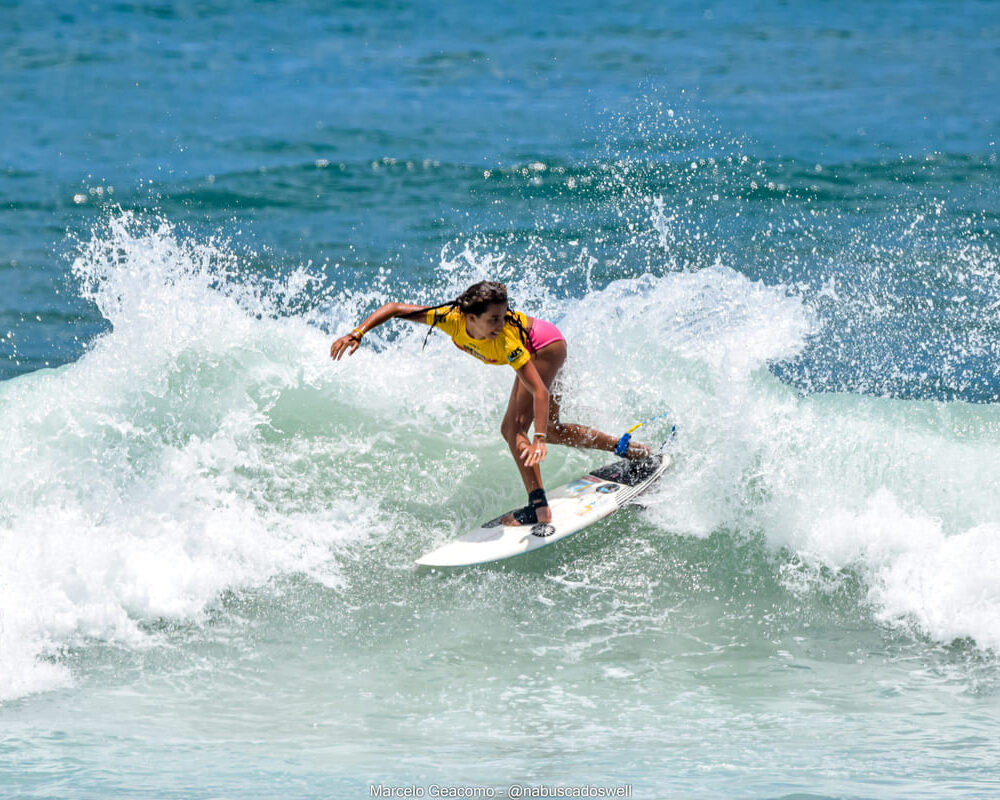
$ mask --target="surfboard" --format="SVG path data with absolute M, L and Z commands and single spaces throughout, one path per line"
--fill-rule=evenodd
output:
M 501 560 L 524 554 L 560 541 L 609 516 L 632 502 L 658 480 L 671 464 L 668 453 L 662 452 L 643 460 L 619 460 L 586 474 L 546 493 L 552 513 L 552 522 L 518 526 L 504 526 L 500 521 L 503 515 L 484 523 L 479 527 L 417 559 L 416 564 L 424 566 L 445 567 L 467 566 Z

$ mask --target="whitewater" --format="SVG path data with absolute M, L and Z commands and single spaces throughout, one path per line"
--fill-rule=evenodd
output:
M 223 591 L 260 588 L 291 574 L 344 593 L 343 560 L 363 558 L 397 571 L 439 538 L 436 522 L 458 531 L 518 496 L 518 484 L 497 432 L 510 375 L 455 356 L 440 336 L 421 351 L 422 332 L 401 324 L 371 336 L 358 356 L 336 364 L 326 356 L 332 333 L 353 324 L 366 304 L 396 299 L 379 293 L 324 300 L 308 311 L 286 312 L 317 279 L 302 271 L 265 283 L 240 281 L 226 246 L 186 238 L 165 222 L 117 214 L 80 249 L 72 271 L 111 325 L 78 362 L 2 384 L 0 402 L 6 424 L 2 476 L 3 698 L 73 683 L 73 673 L 57 654 L 94 640 L 141 648 L 152 645 L 162 620 L 200 625 Z M 510 284 L 513 297 L 531 297 L 530 313 L 557 320 L 571 343 L 564 414 L 613 431 L 669 406 L 680 431 L 675 469 L 625 527 L 642 526 L 652 548 L 677 537 L 707 538 L 722 531 L 749 542 L 761 538 L 783 589 L 815 603 L 846 581 L 859 581 L 857 619 L 905 629 L 942 645 L 967 639 L 987 653 L 1000 646 L 997 446 L 1000 442 L 1000 419 L 994 407 L 955 402 L 908 401 L 837 394 L 802 396 L 776 378 L 767 364 L 793 357 L 818 330 L 814 313 L 793 290 L 754 282 L 722 264 L 707 269 L 614 281 L 579 298 L 540 296 L 528 277 Z M 493 264 L 466 250 L 464 269 L 451 260 L 438 267 L 441 297 L 486 274 Z M 550 482 L 600 460 L 600 454 L 556 449 L 545 467 Z M 616 546 L 607 547 L 595 560 L 615 563 Z M 572 564 L 580 555 L 570 547 L 560 555 Z

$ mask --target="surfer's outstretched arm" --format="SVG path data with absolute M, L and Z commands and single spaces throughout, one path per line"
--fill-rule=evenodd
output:
M 351 355 L 357 350 L 363 337 L 366 333 L 393 318 L 399 317 L 415 322 L 426 323 L 424 312 L 428 311 L 428 307 L 394 302 L 383 305 L 366 318 L 363 322 L 350 332 L 334 341 L 331 347 L 330 354 L 334 360 L 339 360 L 345 352 Z

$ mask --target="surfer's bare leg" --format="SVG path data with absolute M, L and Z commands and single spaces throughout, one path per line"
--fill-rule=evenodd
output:
M 545 386 L 550 390 L 547 430 L 547 442 L 582 448 L 591 448 L 614 452 L 618 439 L 597 429 L 573 423 L 564 423 L 559 420 L 561 398 L 558 391 L 553 391 L 553 383 L 566 358 L 567 352 L 565 341 L 556 341 L 534 354 L 533 361 Z M 528 494 L 543 487 L 539 466 L 525 467 L 519 455 L 531 443 L 526 435 L 533 420 L 533 396 L 516 377 L 501 428 Z M 650 456 L 650 449 L 647 445 L 631 443 L 626 454 L 627 459 L 640 459 Z M 536 511 L 539 522 L 551 521 L 551 510 L 545 505 Z M 504 525 L 517 524 L 510 514 L 501 519 Z
M 525 466 L 520 456 L 521 451 L 531 446 L 526 434 L 533 420 L 533 396 L 516 377 L 507 409 L 501 426 L 501 430 L 520 473 L 523 483 L 529 495 L 534 491 L 543 487 L 539 468 L 537 464 L 530 467 Z M 547 505 L 536 509 L 537 518 L 540 523 L 551 522 L 551 511 Z M 509 513 L 500 520 L 506 525 L 518 525 Z M 544 382 L 545 376 L 543 372 L 542 377 Z
M 574 423 L 564 423 L 559 420 L 560 406 L 560 398 L 557 392 L 550 392 L 550 398 L 547 441 L 551 444 L 559 444 L 581 448 L 588 448 L 614 452 L 617 446 L 618 439 L 597 429 Z M 625 456 L 630 459 L 638 459 L 647 458 L 651 451 L 649 445 L 630 443 Z
M 614 452 L 619 439 L 597 429 L 575 423 L 565 423 L 560 421 L 561 394 L 558 388 L 553 388 L 554 380 L 566 357 L 566 345 L 564 341 L 560 341 L 544 348 L 535 355 L 536 367 L 550 391 L 547 431 L 547 443 L 582 448 L 588 448 Z M 639 459 L 649 457 L 651 451 L 649 446 L 631 442 L 625 457 L 632 459 Z M 552 367 L 551 378 L 547 377 Z

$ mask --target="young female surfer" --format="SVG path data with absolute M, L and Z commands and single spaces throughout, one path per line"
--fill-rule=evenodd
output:
M 509 364 L 517 373 L 501 428 L 529 495 L 529 505 L 503 517 L 502 524 L 517 525 L 549 522 L 551 517 L 538 466 L 546 457 L 546 443 L 615 451 L 619 440 L 593 428 L 560 421 L 560 396 L 550 391 L 554 380 L 567 356 L 566 340 L 554 325 L 541 319 L 528 317 L 509 308 L 506 287 L 499 283 L 484 281 L 473 285 L 452 302 L 432 307 L 393 303 L 384 304 L 352 331 L 333 342 L 330 353 L 333 359 L 339 360 L 345 352 L 351 355 L 358 349 L 365 334 L 390 319 L 397 317 L 437 327 L 449 335 L 456 346 L 488 364 Z M 625 456 L 629 458 L 644 458 L 650 455 L 649 446 L 629 443 Z M 533 442 L 526 435 L 533 420 L 535 430 Z

